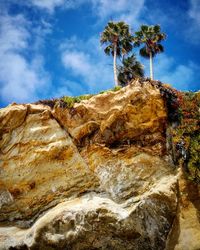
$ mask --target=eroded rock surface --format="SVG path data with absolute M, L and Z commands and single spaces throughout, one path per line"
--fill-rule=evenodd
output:
M 0 211 L 0 221 L 9 224 L 9 221 L 14 223 L 15 221 L 22 225 L 28 220 L 32 221 L 37 214 L 60 201 L 65 197 L 76 196 L 92 189 L 96 186 L 96 181 L 85 162 L 80 155 L 67 132 L 61 128 L 59 124 L 52 116 L 50 110 L 45 107 L 39 107 L 32 105 L 19 106 L 12 106 L 7 108 L 7 113 L 11 112 L 12 116 L 7 118 L 7 124 L 12 124 L 8 127 L 2 127 L 1 152 L 1 170 L 0 175 L 1 187 L 0 202 L 1 206 Z M 3 114 L 6 112 L 3 110 Z
M 0 249 L 68 249 L 72 250 L 91 249 L 150 250 L 161 250 L 165 249 L 188 250 L 200 249 L 199 234 L 199 197 L 196 192 L 192 199 L 186 195 L 183 201 L 180 190 L 188 190 L 182 178 L 171 164 L 166 149 L 166 112 L 164 103 L 158 90 L 150 84 L 141 84 L 137 82 L 117 92 L 110 92 L 95 96 L 74 106 L 70 109 L 57 106 L 52 110 L 48 106 L 28 104 L 10 106 L 0 111 L 0 244 Z M 195 226 L 189 228 L 190 221 Z M 190 237 L 184 237 L 189 232 Z
M 64 110 L 58 106 L 53 112 L 53 114 L 56 118 L 65 128 L 67 130 L 78 146 L 83 146 L 89 142 L 92 143 L 105 143 L 107 146 L 127 144 L 127 140 L 133 144 L 136 143 L 143 146 L 156 144 L 160 151 L 159 145 L 163 149 L 165 138 L 166 112 L 163 101 L 160 95 L 159 90 L 149 84 L 144 87 L 137 81 L 132 85 L 115 92 L 109 92 L 99 95 L 93 97 L 87 101 L 75 104 L 74 108 Z

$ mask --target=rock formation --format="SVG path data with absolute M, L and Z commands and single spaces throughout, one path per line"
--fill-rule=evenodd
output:
M 199 186 L 187 181 L 182 170 L 173 164 L 166 145 L 167 114 L 165 104 L 157 88 L 148 83 L 141 84 L 136 81 L 131 85 L 116 92 L 111 91 L 94 96 L 87 100 L 75 104 L 73 108 L 68 108 L 58 104 L 52 108 L 46 105 L 36 104 L 11 105 L 4 109 L 0 110 L 0 249 L 68 249 L 77 250 L 85 249 L 154 250 L 195 250 L 200 249 L 200 190 Z

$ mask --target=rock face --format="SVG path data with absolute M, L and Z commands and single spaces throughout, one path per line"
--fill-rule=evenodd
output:
M 77 104 L 72 108 L 63 108 L 58 105 L 52 109 L 48 106 L 31 104 L 21 105 L 12 105 L 0 111 L 0 249 L 78 249 L 123 249 L 188 250 L 200 249 L 199 196 L 199 187 L 189 186 L 183 177 L 170 162 L 166 147 L 166 114 L 165 105 L 158 90 L 150 84 L 142 85 L 137 82 L 117 92 L 109 92 L 95 96 L 88 100 Z M 193 193 L 192 199 L 188 194 Z
M 23 224 L 23 220 L 34 220 L 34 216 L 61 200 L 66 197 L 80 194 L 94 188 L 96 184 L 93 176 L 89 174 L 90 170 L 80 155 L 67 132 L 61 128 L 57 121 L 52 117 L 51 113 L 48 109 L 31 105 L 24 106 L 12 106 L 2 112 L 3 118 L 7 119 L 5 125 L 2 122 L 1 159 L 1 200 L 0 221 L 6 221 L 7 225 L 11 221 L 19 221 L 19 224 Z

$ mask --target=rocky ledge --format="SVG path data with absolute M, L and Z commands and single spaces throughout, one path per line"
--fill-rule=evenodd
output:
M 77 250 L 85 249 L 90 250 L 94 249 L 173 250 L 195 250 L 200 249 L 200 189 L 198 185 L 186 180 L 182 169 L 174 165 L 169 154 L 166 135 L 167 123 L 167 116 L 166 107 L 158 89 L 148 82 L 142 84 L 136 80 L 130 85 L 116 92 L 111 91 L 94 96 L 89 99 L 76 104 L 71 109 L 58 104 L 53 108 L 40 104 L 11 105 L 0 110 L 0 249 L 68 249 Z

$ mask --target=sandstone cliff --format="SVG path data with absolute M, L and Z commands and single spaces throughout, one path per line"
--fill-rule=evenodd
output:
M 157 88 L 149 83 L 141 83 L 136 81 L 131 85 L 116 92 L 110 91 L 75 104 L 73 108 L 68 108 L 58 104 L 52 108 L 41 104 L 12 105 L 0 111 L 0 249 L 98 249 L 171 250 L 195 250 L 200 249 L 200 190 L 199 185 L 185 179 L 183 170 L 179 167 L 174 165 L 170 154 L 166 135 L 167 123 L 166 105 Z

